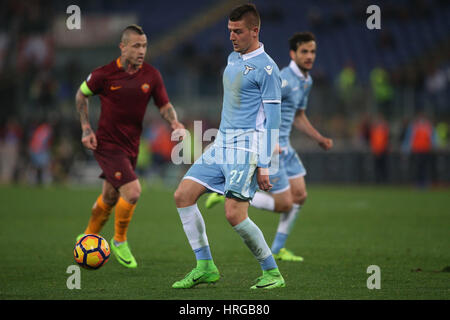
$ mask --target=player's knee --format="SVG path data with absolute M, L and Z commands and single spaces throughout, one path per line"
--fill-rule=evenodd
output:
M 138 184 L 137 186 L 126 191 L 122 196 L 126 201 L 132 204 L 136 204 L 138 201 L 140 197 L 141 193 L 141 188 Z
M 133 192 L 127 196 L 127 201 L 132 204 L 136 204 L 138 201 L 140 197 L 140 191 L 136 191 L 134 192 Z
M 119 189 L 120 196 L 127 202 L 132 204 L 136 204 L 140 197 L 141 193 L 141 186 L 138 180 L 136 180 L 125 184 L 121 186 Z
M 182 200 L 183 196 L 181 191 L 177 188 L 173 195 L 175 203 L 177 207 L 181 207 L 179 205 L 179 203 L 183 201 Z
M 234 203 L 229 202 L 225 202 L 225 207 L 224 205 L 225 212 L 225 216 L 231 225 L 233 225 L 236 219 L 236 208 L 234 204 Z
M 292 208 L 292 201 L 284 201 L 282 202 L 276 203 L 275 207 L 275 211 L 279 213 L 284 213 L 289 212 Z
M 117 192 L 106 192 L 102 194 L 103 200 L 105 203 L 106 204 L 111 207 L 115 206 L 119 198 L 119 193 Z
M 233 226 L 237 225 L 240 222 L 241 218 L 239 214 L 238 214 L 236 210 L 230 209 L 225 209 L 225 215 L 228 222 Z
M 176 191 L 174 193 L 174 197 L 175 203 L 177 208 L 183 208 L 192 205 L 189 195 L 189 192 L 183 188 L 178 187 Z
M 115 206 L 118 200 L 118 197 L 103 197 L 103 201 L 106 202 L 104 203 L 111 207 Z
M 307 198 L 307 194 L 308 195 L 306 190 L 300 190 L 296 192 L 295 192 L 293 196 L 295 204 L 303 205 L 305 202 Z
M 278 213 L 284 213 L 289 212 L 292 208 L 293 203 L 293 199 L 291 193 L 289 191 L 274 195 L 275 202 L 274 211 Z
M 126 200 L 126 201 L 132 204 L 136 204 L 138 201 L 140 197 L 140 191 L 134 191 L 129 193 L 123 198 Z
M 225 204 L 225 216 L 228 222 L 229 222 L 231 226 L 235 226 L 244 220 L 248 217 L 247 209 L 246 208 L 244 209 L 241 205 L 242 202 L 237 202 L 227 201 Z

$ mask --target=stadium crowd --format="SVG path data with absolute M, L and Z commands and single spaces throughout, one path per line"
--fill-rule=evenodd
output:
M 91 161 L 92 155 L 82 148 L 80 141 L 80 130 L 74 103 L 74 96 L 88 69 L 81 58 L 58 59 L 61 49 L 55 46 L 52 28 L 56 14 L 51 0 L 29 1 L 3 1 L 0 17 L 0 97 L 2 104 L 0 111 L 0 183 L 69 183 L 75 162 Z M 340 62 L 340 70 L 330 75 L 319 63 L 312 74 L 314 81 L 309 110 L 310 117 L 319 129 L 336 139 L 336 151 L 373 152 L 378 182 L 389 181 L 385 157 L 391 152 L 414 153 L 411 133 L 418 117 L 426 117 L 431 131 L 428 154 L 438 150 L 449 152 L 450 100 L 450 61 L 448 56 L 450 41 L 442 41 L 394 68 L 380 64 L 372 68 L 367 79 L 361 78 L 360 65 L 349 59 Z M 169 94 L 175 102 L 184 100 L 186 107 L 180 107 L 180 115 L 188 126 L 195 120 L 205 120 L 205 128 L 218 126 L 218 111 L 204 110 L 185 101 L 195 96 L 195 101 L 213 96 L 220 97 L 221 74 L 229 48 L 214 42 L 208 50 L 197 49 L 194 40 L 187 40 L 173 53 L 155 61 L 165 80 Z M 141 170 L 154 166 L 149 172 L 167 171 L 170 161 L 169 152 L 173 143 L 168 135 L 166 125 L 156 118 L 147 120 L 148 125 L 144 131 Z M 352 10 L 331 10 L 325 13 L 320 6 L 311 7 L 306 14 L 307 23 L 318 36 L 319 50 L 321 35 L 344 25 L 348 19 L 359 20 L 355 13 L 360 6 L 355 4 Z M 446 1 L 417 1 L 415 6 L 404 7 L 391 4 L 383 8 L 383 17 L 403 23 L 412 20 L 419 12 L 422 18 L 432 14 L 433 10 L 450 10 Z M 396 40 L 391 29 L 387 28 L 380 31 L 377 45 L 381 51 L 388 51 L 401 45 Z M 272 6 L 262 11 L 267 17 L 267 29 L 285 19 L 283 12 Z M 419 160 L 415 157 L 416 168 L 433 167 L 433 159 Z M 309 151 L 311 147 L 299 137 L 293 144 Z M 190 83 L 189 92 L 181 91 L 180 78 L 185 83 Z M 424 183 L 423 177 L 417 174 L 419 183 Z M 334 1 L 324 1 L 325 5 Z

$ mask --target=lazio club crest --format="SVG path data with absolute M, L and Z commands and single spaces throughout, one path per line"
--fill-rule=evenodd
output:
M 252 70 L 256 69 L 255 68 L 247 65 L 245 65 L 245 70 L 243 74 L 246 75 Z

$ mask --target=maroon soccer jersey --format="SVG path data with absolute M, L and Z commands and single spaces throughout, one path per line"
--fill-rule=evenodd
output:
M 97 150 L 120 150 L 133 157 L 137 156 L 138 152 L 143 120 L 149 100 L 153 97 L 156 105 L 159 108 L 170 102 L 160 73 L 156 68 L 144 62 L 138 71 L 133 74 L 126 73 L 118 59 L 104 66 L 95 69 L 89 76 L 86 81 L 88 88 L 95 94 L 100 95 L 101 105 L 101 112 L 96 135 L 98 144 Z

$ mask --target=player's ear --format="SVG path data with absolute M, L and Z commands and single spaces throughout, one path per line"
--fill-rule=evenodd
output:
M 295 60 L 295 51 L 293 50 L 289 50 L 289 53 L 291 60 Z
M 122 52 L 123 52 L 124 48 L 125 50 L 125 45 L 122 41 L 119 43 L 119 47 Z
M 259 32 L 259 27 L 255 26 L 250 29 L 251 33 L 251 34 L 253 37 L 257 37 Z

